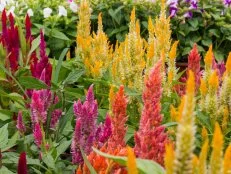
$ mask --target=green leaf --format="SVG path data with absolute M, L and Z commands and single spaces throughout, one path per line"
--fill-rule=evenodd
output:
M 58 81 L 59 75 L 63 60 L 67 53 L 69 49 L 70 48 L 65 48 L 62 52 L 59 58 L 57 68 L 56 66 L 54 77 L 54 83 L 57 83 Z
M 44 154 L 42 159 L 45 164 L 51 169 L 55 170 L 56 169 L 55 164 L 55 162 L 52 156 L 50 155 L 52 154 L 47 153 L 49 154 Z
M 13 114 L 10 110 L 5 110 L 1 109 L 0 112 L 0 119 L 1 121 L 5 121 L 11 119 Z
M 4 125 L 4 126 L 0 128 L 0 149 L 4 148 L 7 144 L 8 142 L 8 124 Z
M 81 153 L 84 160 L 84 162 L 87 166 L 91 174 L 97 174 L 97 173 L 87 158 L 84 152 L 83 151 L 81 147 L 80 149 Z
M 137 167 L 138 169 L 141 174 L 164 174 L 165 172 L 163 168 L 158 164 L 151 160 L 140 159 L 138 158 L 136 159 Z M 121 165 L 126 166 L 127 162 L 127 157 L 115 156 L 108 154 L 102 152 L 93 147 L 93 151 L 94 151 L 98 154 L 104 157 L 111 159 L 116 162 L 120 164 Z
M 69 148 L 72 140 L 66 141 L 67 140 L 63 141 L 64 142 L 60 143 L 58 147 L 56 147 L 57 151 L 56 159 L 57 161 L 57 158 Z
M 84 75 L 85 71 L 83 70 L 76 70 L 78 71 L 73 71 L 69 73 L 69 74 L 65 80 L 63 82 L 64 86 L 66 84 L 72 84 L 78 81 L 79 78 L 83 75 Z
M 197 18 L 193 18 L 188 21 L 190 25 L 194 28 L 196 28 L 198 25 L 199 24 Z
M 2 152 L 9 150 L 11 148 L 17 144 L 17 140 L 19 139 L 19 134 L 17 131 L 11 138 L 11 140 L 10 138 L 6 146 L 2 148 Z
M 70 39 L 63 33 L 55 29 L 54 29 L 50 32 L 52 33 L 51 36 L 55 38 L 57 38 L 63 40 L 69 41 Z
M 162 125 L 165 127 L 173 127 L 178 125 L 178 123 L 176 122 L 169 122 L 165 124 Z
M 32 41 L 32 44 L 31 49 L 28 55 L 29 58 L 33 52 L 39 47 L 40 41 L 40 34 L 37 38 Z M 28 65 L 29 61 L 28 63 L 29 59 L 27 62 Z
M 4 166 L 3 165 L 0 169 L 0 174 L 16 174 L 14 173 Z
M 21 85 L 25 86 L 27 89 L 38 89 L 36 90 L 43 89 L 47 89 L 48 87 L 45 83 L 33 77 L 27 76 L 23 76 L 25 77 L 19 77 L 18 79 Z
M 128 128 L 125 136 L 125 141 L 126 143 L 134 136 L 135 130 L 134 128 L 129 125 L 128 124 Z

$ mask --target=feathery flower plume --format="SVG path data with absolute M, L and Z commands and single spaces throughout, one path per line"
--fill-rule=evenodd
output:
M 212 146 L 213 150 L 211 155 L 210 164 L 210 171 L 208 171 L 212 174 L 218 174 L 222 173 L 223 169 L 223 151 L 224 137 L 223 137 L 221 129 L 218 123 L 216 121 L 215 128 L 212 142 Z
M 18 166 L 17 173 L 20 174 L 27 174 L 28 173 L 27 169 L 27 165 L 26 154 L 25 152 L 22 152 L 20 155 L 18 162 Z
M 174 162 L 175 154 L 173 144 L 169 143 L 167 144 L 166 145 L 166 149 L 165 158 L 165 162 L 166 174 L 173 174 L 174 170 Z
M 13 74 L 16 70 L 17 71 L 19 64 L 18 65 L 19 53 L 19 46 L 20 48 L 19 38 L 18 27 L 14 25 L 14 18 L 12 14 L 10 12 L 9 19 L 9 26 L 7 26 L 7 19 L 6 10 L 4 9 L 2 13 L 2 40 L 1 38 L 4 47 L 6 48 L 7 52 L 8 58 L 5 63 L 7 68 L 9 68 Z
M 201 58 L 197 48 L 197 46 L 195 43 L 194 46 L 192 50 L 190 52 L 188 56 L 188 63 L 187 74 L 188 74 L 190 70 L 195 74 L 195 78 L 196 90 L 196 92 L 200 85 L 201 72 L 200 69 L 200 62 Z
M 57 109 L 53 111 L 52 114 L 50 126 L 51 128 L 55 128 L 58 122 L 62 115 L 62 110 L 61 109 Z
M 182 111 L 180 112 L 181 116 L 181 119 L 177 128 L 176 149 L 175 153 L 174 168 L 174 173 L 178 174 L 179 173 L 192 173 L 193 169 L 193 160 L 194 140 L 195 131 L 194 120 L 194 115 L 195 101 L 194 97 L 195 89 L 195 81 L 193 72 L 189 71 L 189 77 L 187 81 L 186 88 L 186 94 L 184 97 L 184 103 Z
M 145 88 L 143 93 L 143 97 L 144 107 L 143 109 L 138 132 L 135 135 L 135 142 L 136 144 L 134 149 L 138 157 L 146 159 L 151 159 L 163 165 L 164 156 L 165 150 L 165 145 L 168 141 L 167 134 L 163 131 L 165 131 L 165 127 L 161 126 L 162 119 L 162 115 L 160 114 L 161 108 L 160 102 L 162 93 L 162 86 L 161 65 L 161 61 L 159 61 L 154 68 L 150 71 L 150 75 L 145 82 Z
M 45 83 L 50 86 L 51 83 L 52 67 L 48 59 L 48 56 L 46 54 L 46 44 L 44 39 L 44 35 L 41 29 L 40 34 L 40 60 L 38 61 L 36 57 L 34 57 L 35 61 L 34 59 L 32 63 L 31 62 L 31 67 L 30 67 L 33 78 L 34 77 L 38 79 L 40 79 L 41 76 L 43 71 L 47 72 L 45 74 L 44 84 Z
M 207 138 L 204 143 L 202 147 L 201 152 L 199 158 L 199 166 L 198 166 L 200 174 L 206 174 L 207 172 L 207 156 L 208 152 L 209 142 L 208 138 Z
M 34 127 L 33 133 L 34 137 L 35 144 L 39 147 L 42 145 L 43 138 L 43 134 L 40 126 L 39 123 L 36 123 Z
M 127 162 L 128 174 L 138 174 L 138 170 L 136 164 L 136 158 L 132 148 L 128 146 L 127 148 L 128 158 Z
M 223 166 L 224 170 L 223 174 L 227 174 L 231 173 L 231 143 L 227 148 L 225 152 L 224 158 L 224 162 Z
M 212 71 L 213 63 L 214 59 L 213 55 L 214 57 L 213 53 L 212 48 L 213 50 L 212 45 L 210 45 L 209 49 L 206 54 L 204 60 L 205 64 L 204 79 L 207 84 L 208 80 L 208 79 Z
M 124 142 L 125 135 L 127 131 L 127 126 L 125 125 L 128 118 L 126 114 L 126 110 L 128 101 L 124 93 L 124 86 L 120 86 L 119 90 L 115 95 L 112 106 L 112 134 L 108 141 L 108 146 L 113 149 L 117 149 L 115 148 L 119 146 L 124 147 L 125 147 L 125 140 Z
M 27 13 L 25 21 L 26 34 L 26 38 L 27 42 L 31 43 L 33 38 L 32 39 L 31 30 L 31 26 L 32 26 L 29 15 Z
M 83 159 L 81 153 L 80 148 L 82 148 L 86 155 L 89 155 L 92 150 L 92 146 L 95 145 L 96 147 L 101 145 L 103 143 L 109 138 L 111 131 L 111 122 L 109 118 L 107 117 L 104 125 L 102 126 L 103 125 L 98 126 L 97 124 L 98 108 L 97 102 L 94 98 L 93 87 L 93 85 L 91 85 L 87 93 L 86 97 L 86 101 L 82 104 L 80 100 L 79 101 L 74 103 L 74 107 L 73 108 L 76 119 L 76 124 L 71 147 L 72 158 L 72 162 L 75 164 L 83 164 Z
M 25 133 L 26 129 L 25 125 L 22 118 L 22 113 L 20 110 L 18 113 L 17 122 L 16 128 L 17 126 L 17 128 L 21 135 L 22 134 L 23 135 Z

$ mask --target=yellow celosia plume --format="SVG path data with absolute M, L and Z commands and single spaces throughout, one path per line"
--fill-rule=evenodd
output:
M 169 51 L 169 55 L 170 61 L 175 61 L 177 50 L 177 48 L 179 41 L 175 41 L 171 48 L 170 53 Z
M 208 91 L 207 86 L 205 80 L 201 78 L 200 81 L 201 81 L 200 88 L 201 95 L 204 96 L 207 94 L 207 89 Z
M 182 107 L 179 111 L 180 116 L 181 114 L 181 118 L 177 128 L 176 145 L 175 157 L 174 164 L 174 174 L 188 173 L 192 173 L 194 171 L 193 168 L 193 154 L 195 139 L 195 128 L 194 121 L 195 117 L 194 113 L 195 103 L 194 95 L 195 91 L 195 84 L 194 75 L 192 71 L 189 71 L 189 77 L 186 84 L 186 95 L 182 98 L 183 103 L 181 107 Z
M 226 68 L 226 72 L 228 75 L 231 71 L 231 53 L 230 51 L 228 58 L 227 57 Z
M 210 161 L 210 173 L 213 174 L 218 174 L 222 173 L 223 169 L 223 148 L 224 140 L 222 132 L 220 127 L 218 123 L 216 121 L 215 127 L 214 136 L 213 134 L 212 147 L 213 149 Z
M 198 165 L 199 171 L 198 169 L 199 173 L 200 174 L 207 174 L 207 156 L 209 144 L 209 142 L 208 138 L 207 138 L 204 143 L 202 147 L 201 152 L 199 158 L 199 167 Z
M 127 166 L 128 170 L 128 174 L 138 174 L 138 170 L 136 164 L 136 158 L 134 152 L 132 148 L 128 146 L 127 149 L 128 157 Z
M 224 163 L 223 168 L 224 166 L 224 170 L 223 174 L 230 174 L 231 172 L 231 143 L 226 150 L 225 152 L 224 159 Z
M 212 75 L 209 77 L 209 87 L 211 87 L 215 92 L 218 88 L 219 84 L 219 78 L 217 72 L 218 71 L 213 71 Z
M 207 140 L 208 138 L 208 133 L 207 129 L 203 126 L 201 134 L 203 142 Z
M 205 65 L 206 67 L 211 68 L 213 59 L 213 56 L 212 45 L 210 45 L 209 49 L 206 54 L 204 59 L 205 63 Z
M 175 154 L 173 146 L 170 142 L 169 144 L 166 145 L 165 150 L 166 148 L 165 158 L 165 162 L 166 174 L 173 174 L 174 172 L 174 162 Z

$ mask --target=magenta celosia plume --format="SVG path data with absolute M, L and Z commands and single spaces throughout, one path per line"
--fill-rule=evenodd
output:
M 90 86 L 86 96 L 86 101 L 82 104 L 80 100 L 79 101 L 74 103 L 74 107 L 73 107 L 75 118 L 76 116 L 76 124 L 71 147 L 72 158 L 72 162 L 76 164 L 82 164 L 83 160 L 80 150 L 81 147 L 87 155 L 92 151 L 92 146 L 94 145 L 98 146 L 103 142 L 101 141 L 106 141 L 110 135 L 111 131 L 111 122 L 108 117 L 107 117 L 104 125 L 97 125 L 98 109 L 97 101 L 94 99 L 93 86 Z M 101 132 L 104 131 L 106 132 Z
M 12 69 L 10 70 L 14 73 L 18 68 L 19 50 L 20 45 L 19 40 L 19 38 L 18 27 L 14 25 L 14 18 L 12 14 L 9 15 L 9 27 L 7 24 L 7 19 L 6 10 L 4 9 L 2 13 L 2 35 L 1 40 L 3 45 L 6 49 L 7 51 L 7 55 L 8 59 L 6 59 L 6 67 Z
M 33 39 L 31 33 L 31 24 L 32 26 L 29 15 L 27 13 L 25 21 L 26 35 L 26 39 L 28 43 L 29 41 L 30 45 Z
M 17 173 L 20 174 L 27 174 L 28 173 L 27 169 L 27 165 L 26 154 L 25 152 L 22 152 L 20 155 L 18 162 L 18 166 Z
M 163 131 L 165 131 L 165 127 L 161 126 L 162 119 L 161 110 L 161 105 L 162 87 L 161 64 L 160 60 L 151 71 L 149 76 L 145 82 L 145 88 L 143 92 L 143 99 L 144 105 L 142 113 L 138 132 L 135 133 L 135 147 L 134 149 L 137 156 L 141 158 L 154 160 L 163 166 L 164 152 L 165 154 L 165 146 L 168 141 L 167 134 Z
M 32 57 L 31 65 L 30 69 L 31 69 L 32 76 L 38 79 L 42 76 L 41 75 L 45 68 L 46 74 L 45 72 L 45 77 L 44 82 L 48 85 L 50 86 L 51 83 L 52 67 L 48 59 L 48 56 L 46 54 L 46 44 L 44 39 L 44 35 L 42 31 L 40 33 L 40 57 L 39 61 L 38 58 L 34 56 L 35 57 Z
M 26 130 L 25 124 L 24 124 L 22 116 L 22 112 L 20 110 L 18 113 L 17 121 L 17 125 L 16 126 L 18 130 L 21 134 L 24 134 Z
M 40 124 L 38 123 L 37 123 L 34 125 L 33 132 L 35 143 L 38 147 L 40 147 L 42 143 L 43 136 Z

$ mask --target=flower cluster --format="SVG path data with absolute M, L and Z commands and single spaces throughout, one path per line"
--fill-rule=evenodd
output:
M 18 27 L 14 25 L 14 18 L 12 14 L 10 12 L 9 17 L 9 26 L 7 25 L 8 21 L 8 17 L 7 16 L 5 8 L 2 13 L 2 33 L 0 36 L 0 42 L 6 49 L 6 56 L 7 54 L 5 61 L 6 61 L 5 64 L 7 69 L 11 70 L 12 74 L 13 73 L 18 69 L 19 63 L 18 64 L 19 58 L 19 51 L 20 47 L 19 38 Z
M 141 117 L 139 129 L 135 136 L 135 152 L 139 158 L 151 159 L 163 165 L 163 158 L 165 151 L 165 145 L 168 141 L 167 134 L 163 132 L 165 131 L 165 127 L 161 126 L 162 119 L 162 115 L 160 114 L 161 108 L 160 102 L 162 94 L 162 89 L 161 85 L 162 80 L 161 71 L 161 61 L 159 61 L 151 71 L 149 76 L 145 83 L 145 88 L 143 94 L 143 98 L 144 106 Z
M 90 87 L 86 95 L 86 101 L 82 104 L 80 100 L 79 101 L 74 103 L 74 108 L 73 106 L 75 116 L 76 118 L 76 122 L 75 129 L 73 137 L 72 146 L 71 144 L 72 162 L 75 164 L 81 164 L 83 163 L 83 159 L 81 153 L 81 148 L 88 156 L 92 150 L 92 146 L 95 145 L 96 147 L 100 147 L 109 137 L 111 134 L 111 121 L 109 117 L 106 117 L 106 119 L 104 125 L 97 125 L 98 108 L 96 100 L 94 99 L 93 86 L 90 86 Z

